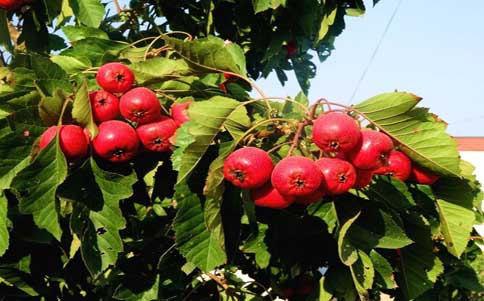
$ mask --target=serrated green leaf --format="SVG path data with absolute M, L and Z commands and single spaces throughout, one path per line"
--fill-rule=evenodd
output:
M 337 224 L 338 219 L 336 211 L 336 209 L 333 202 L 329 202 L 327 203 L 314 203 L 309 206 L 308 205 L 307 212 L 311 215 L 317 217 L 324 221 L 328 227 L 328 233 L 332 233 L 335 228 Z
M 379 209 L 366 208 L 362 213 L 357 222 L 353 224 L 347 235 L 353 245 L 366 250 L 370 250 L 374 248 L 378 248 L 395 249 L 404 247 L 414 242 L 410 239 L 409 239 L 405 232 L 390 215 Z
M 216 236 L 211 233 L 207 228 L 205 223 L 204 214 L 198 196 L 190 191 L 186 186 L 177 185 L 175 197 L 178 203 L 178 211 L 173 224 L 175 231 L 177 248 L 184 257 L 190 262 L 195 265 L 203 271 L 210 271 L 226 262 L 226 255 L 221 245 Z
M 130 68 L 133 72 L 135 76 L 137 82 L 141 85 L 148 85 L 152 83 L 162 82 L 183 76 L 191 73 L 190 69 L 185 60 L 178 59 L 180 60 L 175 60 L 162 57 L 156 57 L 148 60 L 136 63 L 130 65 Z
M 67 22 L 70 18 L 70 17 L 74 15 L 74 13 L 69 3 L 69 0 L 62 0 L 61 9 L 60 13 L 57 17 L 56 24 L 56 28 L 58 28 Z
M 92 114 L 88 91 L 88 85 L 85 79 L 80 86 L 75 96 L 73 104 L 72 113 L 72 117 L 83 127 L 88 129 L 90 133 L 91 139 L 97 136 L 98 128 L 95 122 Z
M 245 58 L 243 50 L 238 45 L 231 42 L 225 41 L 217 37 L 211 36 L 204 38 L 197 39 L 188 42 L 166 36 L 162 39 L 185 59 L 193 65 L 193 67 L 206 71 L 212 71 L 222 72 L 227 71 L 236 73 L 245 76 L 247 72 Z
M 381 130 L 394 139 L 401 150 L 409 156 L 416 163 L 440 175 L 460 177 L 460 170 L 459 166 L 460 162 L 457 147 L 457 142 L 445 132 L 446 124 L 439 120 L 424 109 L 414 108 L 421 99 L 413 94 L 400 92 L 381 94 L 371 98 L 353 107 L 362 114 Z
M 113 296 L 114 299 L 128 301 L 147 301 L 158 300 L 158 292 L 160 284 L 160 277 L 158 274 L 155 281 L 151 287 L 147 290 L 142 292 L 134 292 L 120 284 L 116 289 Z
M 90 27 L 98 28 L 104 16 L 104 7 L 100 1 L 96 0 L 69 0 L 70 5 L 74 13 L 79 20 L 84 24 Z
M 31 164 L 17 174 L 12 183 L 12 188 L 17 192 L 19 200 L 19 208 L 24 213 L 33 215 L 34 221 L 39 228 L 45 229 L 51 233 L 56 239 L 60 241 L 62 231 L 58 220 L 58 216 L 56 208 L 56 191 L 58 186 L 63 183 L 67 175 L 67 162 L 60 148 L 57 136 L 48 146 L 40 152 Z
M 268 251 L 268 247 L 264 241 L 268 227 L 266 224 L 258 224 L 258 232 L 256 236 L 248 240 L 242 247 L 242 251 L 246 253 L 255 253 L 255 260 L 259 268 L 263 269 L 267 268 L 270 262 L 271 255 Z
M 349 219 L 342 225 L 338 235 L 338 253 L 341 260 L 345 265 L 349 266 L 353 264 L 358 260 L 358 256 L 357 249 L 352 245 L 347 236 L 348 231 L 353 224 L 358 218 L 362 212 L 358 212 L 355 216 Z
M 323 276 L 319 281 L 319 293 L 316 299 L 314 300 L 323 301 L 329 301 L 332 299 L 333 295 L 333 294 L 326 289 L 326 287 L 327 277 Z
M 375 283 L 382 288 L 391 289 L 396 287 L 396 284 L 393 278 L 393 269 L 387 259 L 374 250 L 372 250 L 369 254 L 375 270 Z
M 108 34 L 103 31 L 100 29 L 91 27 L 79 26 L 75 26 L 69 25 L 71 26 L 66 26 L 62 27 L 62 30 L 66 36 L 69 41 L 73 42 L 87 38 L 109 39 Z
M 373 282 L 375 273 L 372 261 L 370 257 L 364 252 L 358 249 L 358 260 L 351 265 L 350 268 L 354 284 L 357 290 L 361 300 L 368 300 L 368 290 L 373 286 Z
M 0 191 L 0 257 L 5 253 L 8 248 L 9 244 L 9 234 L 7 226 L 7 209 L 8 201 L 4 194 L 3 195 L 3 191 Z
M 59 79 L 59 80 L 67 78 L 67 74 L 61 67 L 54 63 L 48 58 L 40 55 L 34 54 L 30 54 L 30 62 L 32 69 L 36 74 L 38 79 L 44 79 L 48 80 L 55 79 Z
M 91 67 L 91 63 L 88 59 L 71 57 L 71 56 L 56 55 L 52 55 L 50 58 L 53 62 L 62 67 L 67 73 L 72 74 L 83 71 L 90 67 Z
M 233 117 L 244 116 L 245 109 L 240 102 L 229 98 L 219 96 L 215 96 L 206 101 L 196 102 L 189 107 L 188 113 L 190 117 L 190 121 L 185 125 L 188 132 L 195 140 L 175 154 L 181 157 L 179 166 L 174 164 L 178 169 L 179 173 L 177 183 L 184 181 L 192 172 L 207 150 L 209 146 L 222 128 L 227 126 L 227 122 L 237 123 L 241 122 Z
M 369 187 L 369 188 L 365 193 L 369 198 L 376 201 L 381 202 L 398 211 L 404 211 L 414 206 L 415 202 L 405 183 L 394 179 L 389 179 L 386 177 L 378 177 Z
M 479 278 L 474 269 L 463 262 L 459 262 L 455 268 L 450 272 L 444 275 L 445 279 L 453 286 L 460 288 L 464 288 L 476 292 L 484 292 L 484 284 L 480 282 Z M 482 270 L 478 270 L 482 274 Z
M 446 178 L 440 180 L 432 189 L 437 197 L 436 202 L 439 214 L 441 227 L 444 237 L 446 246 L 449 252 L 459 258 L 466 248 L 475 219 L 475 215 L 473 209 L 473 202 L 475 197 L 477 197 L 477 191 L 471 187 L 470 183 L 466 180 L 462 180 L 453 178 Z

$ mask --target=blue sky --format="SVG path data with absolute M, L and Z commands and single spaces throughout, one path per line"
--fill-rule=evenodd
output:
M 347 29 L 336 39 L 335 50 L 325 63 L 319 64 L 317 77 L 313 80 L 309 96 L 312 101 L 322 97 L 346 104 L 356 103 L 379 93 L 396 90 L 412 92 L 424 98 L 420 106 L 430 107 L 432 111 L 449 123 L 448 132 L 456 136 L 484 136 L 484 23 L 482 19 L 484 8 L 482 0 L 459 1 L 455 0 L 403 0 L 380 48 L 353 101 L 349 100 L 399 0 L 381 0 L 377 7 L 371 8 L 371 1 L 367 1 L 367 12 L 365 16 L 356 18 L 347 16 Z M 299 90 L 296 80 L 292 75 L 289 84 L 282 88 L 274 75 L 267 79 L 257 82 L 268 95 L 296 95 Z

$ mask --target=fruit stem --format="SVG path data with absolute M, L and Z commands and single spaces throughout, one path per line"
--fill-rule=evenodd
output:
M 224 71 L 224 73 L 241 79 L 245 81 L 253 88 L 254 88 L 261 97 L 261 99 L 265 101 L 268 111 L 269 117 L 272 111 L 272 108 L 268 100 L 269 99 L 265 94 L 261 88 L 254 82 L 248 78 L 242 75 L 232 72 Z
M 302 134 L 303 130 L 306 125 L 308 125 L 308 121 L 306 120 L 305 120 L 298 123 L 298 127 L 294 137 L 292 141 L 291 146 L 288 152 L 287 157 L 290 157 L 292 154 L 294 150 L 298 145 L 299 143 L 299 139 Z
M 224 282 L 221 278 L 209 272 L 207 272 L 206 275 L 216 282 L 218 284 L 225 290 L 229 289 L 229 286 L 225 283 Z
M 304 105 L 296 101 L 289 98 L 274 96 L 268 96 L 270 97 L 262 98 L 252 99 L 243 103 L 244 106 L 255 102 L 269 100 L 282 100 L 284 101 L 293 103 L 297 105 L 309 115 L 310 113 L 307 107 Z
M 268 154 L 269 152 L 269 154 L 275 151 L 283 146 L 292 144 L 294 142 L 290 141 L 292 142 L 285 142 L 277 145 L 267 151 Z
M 65 111 L 69 102 L 70 102 L 71 97 L 69 95 L 64 101 L 63 105 L 61 109 L 61 110 L 57 124 L 59 126 L 63 125 L 62 124 L 63 117 L 65 113 Z

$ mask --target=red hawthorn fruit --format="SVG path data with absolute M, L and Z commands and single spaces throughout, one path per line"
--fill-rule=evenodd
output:
M 245 147 L 235 151 L 227 157 L 224 163 L 224 178 L 235 186 L 246 189 L 254 189 L 263 186 L 270 178 L 274 166 L 271 158 L 268 153 L 261 149 L 254 147 Z
M 155 93 L 149 89 L 144 87 L 139 87 L 131 90 L 126 93 L 121 97 L 119 106 L 121 115 L 126 119 L 130 121 L 135 122 L 139 125 L 155 122 L 161 120 L 161 105 Z
M 289 206 L 295 202 L 295 197 L 291 196 L 283 195 L 276 189 L 272 186 L 270 182 L 267 182 L 261 187 L 251 190 L 250 189 L 250 194 L 251 198 L 256 206 L 265 207 L 276 209 L 281 209 L 285 208 Z
M 0 9 L 2 9 L 8 11 L 12 11 L 16 10 L 21 7 L 21 6 L 30 2 L 32 1 L 12 0 L 0 0 Z
M 357 177 L 356 172 L 353 166 L 348 162 L 340 159 L 334 158 L 322 158 L 314 162 L 319 167 L 321 171 L 323 176 L 322 181 L 322 185 L 325 191 L 330 195 L 335 195 L 342 194 L 346 192 L 354 186 Z
M 72 161 L 86 157 L 88 153 L 88 140 L 85 135 L 83 128 L 76 125 L 63 125 L 59 131 L 59 139 L 60 147 L 65 156 L 68 161 Z M 42 134 L 40 138 L 40 142 L 39 146 L 40 150 L 44 149 L 55 137 L 57 133 L 57 126 L 51 126 Z
M 96 75 L 96 79 L 99 85 L 105 90 L 111 93 L 123 93 L 131 89 L 134 82 L 134 75 L 129 67 L 121 63 L 113 62 L 115 63 L 108 63 L 100 67 Z
M 418 183 L 418 184 L 431 185 L 435 183 L 439 178 L 439 176 L 435 175 L 423 170 L 419 167 L 414 164 L 412 167 L 411 174 L 411 179 Z
M 189 121 L 188 111 L 188 107 L 194 102 L 190 101 L 188 102 L 180 103 L 176 103 L 172 105 L 171 110 L 171 114 L 174 121 L 176 122 L 177 126 L 181 126 L 185 122 Z
M 317 282 L 313 277 L 305 274 L 306 275 L 301 275 L 297 278 L 295 280 L 295 294 L 299 296 L 309 296 L 314 290 L 316 286 Z
M 311 194 L 317 190 L 321 185 L 322 175 L 318 167 L 311 159 L 300 156 L 295 156 L 282 159 L 274 168 L 271 178 L 272 185 L 282 194 L 293 196 L 306 196 Z
M 297 197 L 295 201 L 295 203 L 303 205 L 308 205 L 319 201 L 326 195 L 323 185 L 321 185 L 318 189 L 311 194 L 307 196 Z
M 373 170 L 366 170 L 356 169 L 356 176 L 357 174 L 355 185 L 354 183 L 353 188 L 358 189 L 359 189 L 363 188 L 367 186 L 371 183 L 373 175 Z
M 162 117 L 162 120 L 157 122 L 142 125 L 137 128 L 136 131 L 141 142 L 146 149 L 157 152 L 162 152 L 168 150 L 171 145 L 169 139 L 176 133 L 177 126 L 174 120 L 170 118 L 166 117 Z
M 313 123 L 313 142 L 322 150 L 329 153 L 337 153 L 341 152 L 346 153 L 350 151 L 356 147 L 361 138 L 361 130 L 353 118 L 341 112 L 329 112 L 319 116 Z
M 106 91 L 102 90 L 97 90 L 99 91 L 94 91 L 89 94 L 90 101 L 93 115 L 95 121 L 99 123 L 105 121 L 115 119 L 119 114 L 119 99 L 114 95 Z
M 139 141 L 135 130 L 127 123 L 117 120 L 111 120 L 103 122 L 99 126 L 99 132 L 92 142 L 94 150 L 101 158 L 117 163 L 118 162 L 125 162 L 131 160 L 137 153 L 139 146 Z
M 385 175 L 393 177 L 402 181 L 406 181 L 411 174 L 412 166 L 411 160 L 402 152 L 394 150 L 390 154 L 387 165 L 379 168 L 373 172 L 376 174 L 381 175 Z
M 294 41 L 291 41 L 282 47 L 286 48 L 285 49 L 287 53 L 286 56 L 286 58 L 290 58 L 297 54 L 298 50 L 297 45 Z
M 361 138 L 359 143 L 353 150 L 348 153 L 348 159 L 357 169 L 374 170 L 387 164 L 388 158 L 393 148 L 393 142 L 388 136 L 383 133 L 373 130 L 361 131 Z

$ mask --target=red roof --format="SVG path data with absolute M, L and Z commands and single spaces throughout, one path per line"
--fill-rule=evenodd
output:
M 458 143 L 458 149 L 461 151 L 484 151 L 484 137 L 454 137 Z

